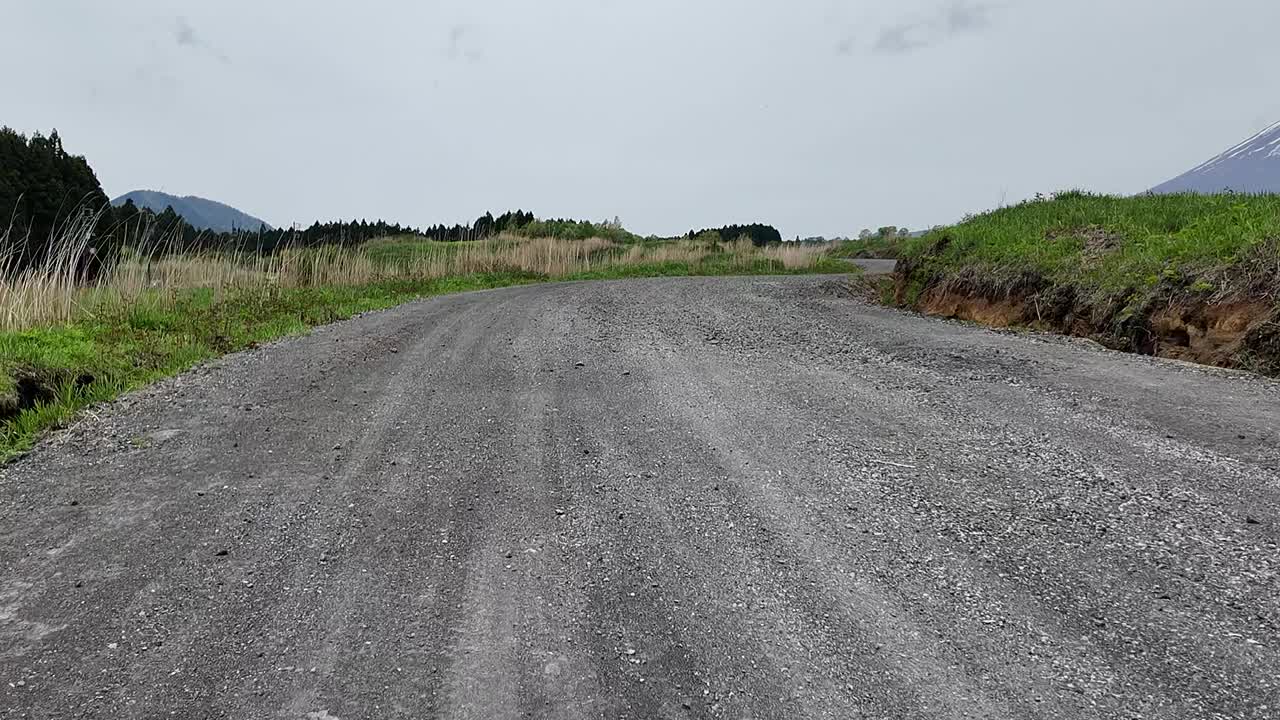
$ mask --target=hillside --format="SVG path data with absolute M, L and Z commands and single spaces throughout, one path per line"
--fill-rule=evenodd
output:
M 120 206 L 130 199 L 140 208 L 146 208 L 158 213 L 171 206 L 177 214 L 197 229 L 224 232 L 243 230 L 274 229 L 266 222 L 225 204 L 195 196 L 180 197 L 157 191 L 137 190 L 125 194 L 112 200 L 113 205 Z
M 1125 198 L 1072 192 L 999 210 L 903 242 L 894 301 L 925 312 L 998 326 L 1029 326 L 1088 337 L 1112 348 L 1280 375 L 1280 195 L 1147 195 Z
M 1277 123 L 1180 176 L 1155 187 L 1150 191 L 1159 194 L 1186 192 L 1209 194 L 1230 191 L 1238 193 L 1280 193 L 1280 123 Z

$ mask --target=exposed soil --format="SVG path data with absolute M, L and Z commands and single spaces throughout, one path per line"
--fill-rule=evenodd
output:
M 1018 325 L 1027 324 L 1025 303 L 1006 300 L 993 300 L 950 292 L 932 293 L 923 300 L 922 309 L 929 314 L 972 321 L 993 327 L 1002 328 Z
M 1250 334 L 1275 318 L 1276 307 L 1256 302 L 1226 303 L 1228 304 L 1172 307 L 1158 312 L 1152 316 L 1151 322 L 1154 333 L 1161 345 L 1155 349 L 1155 354 L 1218 366 L 1230 366 L 1247 346 Z
M 1246 369 L 1270 375 L 1280 375 L 1280 305 L 1266 297 L 1250 297 L 1222 300 L 1205 295 L 1171 292 L 1155 295 L 1139 308 L 1117 301 L 1102 304 L 1083 300 L 1076 288 L 1049 284 L 1036 277 L 1019 278 L 1012 282 L 994 283 L 969 274 L 942 281 L 915 278 L 910 263 L 901 263 L 892 295 L 895 302 L 927 314 L 975 322 L 996 328 L 1027 327 L 1093 339 L 1109 348 L 1227 368 Z M 1104 252 L 1106 238 L 1098 238 L 1093 251 Z M 925 286 L 912 297 L 912 283 Z
M 15 374 L 13 390 L 0 395 L 0 422 L 11 420 L 26 410 L 32 409 L 38 405 L 52 401 L 56 396 L 59 388 L 72 381 L 78 388 L 86 387 L 94 381 L 94 376 L 87 374 L 72 375 L 64 372 L 40 372 L 28 370 L 21 370 Z

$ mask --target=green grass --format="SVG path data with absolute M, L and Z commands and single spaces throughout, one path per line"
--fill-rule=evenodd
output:
M 389 283 L 364 287 L 241 291 L 213 303 L 207 292 L 189 291 L 162 305 L 115 309 L 105 307 L 88 318 L 67 326 L 0 334 L 0 391 L 12 392 L 19 377 L 35 379 L 53 396 L 0 425 L 0 462 L 28 448 L 43 431 L 66 421 L 85 405 L 106 400 L 215 357 L 367 311 L 387 308 L 417 297 L 522 284 L 542 279 L 535 276 L 513 273 L 497 273 L 445 279 L 428 283 Z
M 831 250 L 830 255 L 834 257 L 847 258 L 879 258 L 890 259 L 899 257 L 906 238 L 896 237 L 873 236 L 868 238 L 851 239 L 839 243 Z
M 381 262 L 401 262 L 426 257 L 454 254 L 466 245 L 462 242 L 443 242 L 410 237 L 391 237 L 371 241 L 363 244 L 360 249 L 373 260 Z
M 559 219 L 534 220 L 536 221 L 515 230 L 516 234 L 530 238 L 547 237 L 570 240 L 585 240 L 591 238 L 602 238 L 625 244 L 641 242 L 647 239 L 626 230 L 618 225 Z
M 1117 197 L 1070 192 L 983 214 L 904 242 L 890 299 L 892 303 L 1003 324 L 1023 325 L 1090 337 L 1111 348 L 1178 358 L 1280 376 L 1280 249 L 1280 195 L 1176 195 Z
M 0 408 L 9 417 L 0 423 L 0 463 L 26 450 L 48 429 L 64 424 L 85 406 L 112 398 L 215 357 L 367 311 L 387 308 L 419 297 L 547 281 L 553 278 L 529 273 L 504 272 L 456 277 L 427 282 L 398 282 L 356 287 L 246 290 L 228 294 L 216 301 L 208 291 L 190 290 L 159 302 L 123 308 L 102 307 L 66 326 L 0 333 Z M 710 258 L 698 263 L 669 262 L 617 267 L 555 279 L 592 280 L 661 276 L 795 273 L 776 262 L 757 258 L 750 266 L 732 266 L 727 259 Z M 33 407 L 17 412 L 16 386 L 23 377 L 37 383 L 48 395 Z M 805 272 L 849 272 L 841 261 L 824 260 Z M 413 252 L 397 247 L 395 252 Z
M 1276 259 L 1280 228 L 1280 196 L 1212 195 L 1153 195 L 1118 197 L 1071 192 L 987 213 L 903 242 L 901 257 L 912 261 L 915 271 L 937 276 L 965 271 L 1001 278 L 1032 272 L 1052 284 L 1073 285 L 1092 294 L 1142 293 L 1170 280 L 1207 287 L 1235 265 Z

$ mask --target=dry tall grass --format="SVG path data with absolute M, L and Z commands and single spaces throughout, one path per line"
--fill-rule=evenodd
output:
M 824 255 L 817 248 L 755 248 L 747 241 L 708 243 L 689 240 L 622 246 L 600 237 L 581 241 L 504 235 L 465 243 L 406 243 L 412 251 L 386 258 L 362 249 L 333 246 L 283 250 L 270 254 L 211 252 L 126 252 L 115 265 L 99 273 L 89 284 L 80 280 L 78 270 L 92 251 L 91 236 L 97 218 L 87 217 L 64 228 L 47 262 L 21 273 L 0 273 L 0 332 L 63 324 L 107 306 L 129 306 L 142 302 L 162 302 L 182 290 L 209 289 L 218 300 L 229 290 L 246 289 L 354 286 L 393 281 L 428 281 L 477 273 L 520 272 L 555 278 L 586 272 L 661 263 L 695 264 L 714 259 L 734 269 L 749 268 L 762 259 L 774 261 L 789 270 L 810 267 Z M 0 237 L 0 267 L 8 267 L 13 245 Z M 386 248 L 389 242 L 374 242 Z
M 828 252 L 828 247 L 824 246 L 804 245 L 784 245 L 778 246 L 772 246 L 765 249 L 762 254 L 766 258 L 780 262 L 787 269 L 801 269 L 811 267 Z
M 14 265 L 22 246 L 6 232 L 0 239 L 0 329 L 19 329 L 69 319 L 80 303 L 83 289 L 77 278 L 80 262 L 92 251 L 89 242 L 98 219 L 96 215 L 83 213 L 71 218 L 52 241 L 48 258 L 40 267 L 22 273 L 2 271 Z

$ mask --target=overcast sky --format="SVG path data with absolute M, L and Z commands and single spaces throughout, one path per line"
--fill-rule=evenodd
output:
M 776 224 L 785 236 L 849 234 L 886 223 L 920 228 L 1044 191 L 1076 187 L 1115 193 L 1135 193 L 1170 178 L 1280 119 L 1278 0 L 701 0 L 218 0 L 11 0 L 0 25 L 0 67 L 5 67 L 1 123 L 26 132 L 57 127 L 70 151 L 87 156 L 109 195 L 152 188 L 221 200 L 278 225 L 363 216 L 417 224 L 470 220 L 488 210 L 529 209 L 541 216 L 613 218 L 642 233 L 675 234 L 696 227 L 757 220 Z

